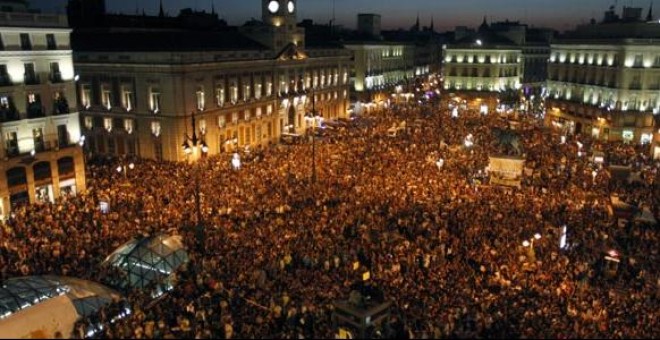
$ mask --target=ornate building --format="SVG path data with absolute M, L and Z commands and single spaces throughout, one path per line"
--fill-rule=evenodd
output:
M 463 100 L 470 106 L 487 104 L 491 109 L 497 106 L 500 93 L 509 90 L 517 90 L 521 88 L 524 65 L 521 47 L 515 44 L 510 40 L 482 29 L 477 33 L 467 35 L 458 39 L 453 43 L 447 45 L 444 54 L 444 89 L 455 94 Z
M 75 104 L 74 71 L 66 16 L 29 12 L 25 1 L 0 2 L 3 11 L 0 11 L 0 125 L 2 140 L 0 153 L 4 159 L 0 164 L 0 218 L 5 218 L 13 205 L 28 203 L 51 202 L 64 195 L 72 195 L 85 190 L 84 162 L 80 140 L 79 116 Z
M 190 26 L 186 21 L 161 15 L 158 19 L 147 17 L 151 24 L 145 28 L 144 16 L 126 16 L 120 20 L 106 19 L 119 16 L 105 15 L 105 22 L 113 22 L 112 27 L 82 27 L 75 29 L 73 38 L 77 71 L 80 75 L 79 88 L 83 127 L 91 151 L 104 154 L 119 155 L 131 154 L 146 158 L 181 161 L 187 158 L 181 147 L 192 134 L 191 115 L 195 115 L 195 132 L 203 142 L 209 154 L 231 151 L 238 147 L 263 145 L 280 141 L 281 134 L 302 134 L 314 119 L 309 119 L 314 106 L 316 115 L 328 119 L 345 117 L 348 108 L 350 53 L 345 49 L 305 43 L 304 29 L 295 26 L 297 1 L 262 0 L 262 21 L 251 21 L 240 27 L 229 27 L 220 21 L 214 11 L 209 15 L 215 19 L 202 26 Z M 209 13 L 196 13 L 183 10 L 188 18 L 200 15 L 208 19 Z M 118 22 L 137 23 L 129 27 L 118 27 Z
M 602 22 L 580 26 L 553 44 L 548 67 L 548 98 L 546 119 L 548 124 L 567 133 L 579 133 L 605 140 L 619 140 L 644 144 L 653 142 L 653 133 L 658 133 L 654 116 L 660 114 L 660 23 L 652 20 L 641 21 L 641 9 L 624 7 L 623 15 L 620 19 L 611 7 Z M 649 10 L 649 18 L 654 18 Z

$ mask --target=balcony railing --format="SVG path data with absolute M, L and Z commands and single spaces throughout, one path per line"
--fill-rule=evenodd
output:
M 40 79 L 38 75 L 34 74 L 27 73 L 25 74 L 24 75 L 24 81 L 25 85 L 36 85 L 40 84 Z
M 59 83 L 63 82 L 61 72 L 54 72 L 50 74 L 49 79 L 51 83 Z

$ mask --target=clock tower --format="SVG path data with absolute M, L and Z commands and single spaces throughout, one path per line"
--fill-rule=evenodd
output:
M 272 49 L 277 54 L 283 50 L 288 45 L 292 43 L 300 48 L 304 48 L 304 28 L 297 27 L 297 10 L 298 0 L 262 0 L 262 22 L 260 26 L 255 26 L 243 27 L 242 31 L 247 34 L 252 38 Z

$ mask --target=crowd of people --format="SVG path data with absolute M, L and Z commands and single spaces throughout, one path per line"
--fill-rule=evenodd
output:
M 386 336 L 425 338 L 455 337 L 570 338 L 654 338 L 660 336 L 658 228 L 629 221 L 622 226 L 608 207 L 613 194 L 660 217 L 660 164 L 648 158 L 640 147 L 614 142 L 601 142 L 582 135 L 569 135 L 563 144 L 560 133 L 544 127 L 537 119 L 521 116 L 513 123 L 506 117 L 464 109 L 454 118 L 448 110 L 400 105 L 344 122 L 328 124 L 323 135 L 312 143 L 278 144 L 254 151 L 239 169 L 232 169 L 229 153 L 189 164 L 134 160 L 135 168 L 125 174 L 115 170 L 127 160 L 99 159 L 87 163 L 88 192 L 56 202 L 19 207 L 2 227 L 0 238 L 0 278 L 46 274 L 64 275 L 99 281 L 114 273 L 100 263 L 116 248 L 133 238 L 163 232 L 182 235 L 191 259 L 178 274 L 175 288 L 156 301 L 142 291 L 126 292 L 132 314 L 110 321 L 120 302 L 80 322 L 73 336 L 88 337 L 90 321 L 104 325 L 93 337 L 103 338 L 333 338 L 338 330 L 332 320 L 333 302 L 345 300 L 369 271 L 368 285 L 377 288 L 392 305 L 392 314 L 379 334 Z M 497 187 L 488 182 L 489 156 L 511 152 L 495 142 L 491 128 L 515 129 L 522 140 L 526 171 L 520 187 Z M 632 183 L 616 180 L 609 170 L 609 164 L 630 165 L 642 180 Z M 620 260 L 615 275 L 608 275 L 602 260 L 609 250 L 615 250 Z M 201 222 L 195 208 L 195 183 L 201 178 Z M 406 121 L 403 133 L 392 136 L 387 130 Z M 595 150 L 606 155 L 602 164 L 593 160 Z M 110 202 L 108 214 L 99 210 L 100 201 Z M 199 221 L 204 225 L 203 238 L 196 232 Z M 475 144 L 467 147 L 464 139 L 471 134 Z M 529 247 L 521 245 L 538 234 Z M 566 225 L 565 244 L 559 245 Z

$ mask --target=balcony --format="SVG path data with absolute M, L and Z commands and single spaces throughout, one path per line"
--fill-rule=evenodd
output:
M 24 76 L 24 81 L 25 85 L 36 85 L 40 84 L 40 79 L 38 75 L 29 73 L 25 73 Z
M 63 81 L 62 77 L 61 72 L 54 72 L 49 75 L 49 81 L 54 84 L 57 83 L 62 83 Z
M 20 116 L 16 108 L 10 106 L 8 107 L 0 107 L 0 122 L 8 122 L 13 121 L 20 120 Z

